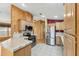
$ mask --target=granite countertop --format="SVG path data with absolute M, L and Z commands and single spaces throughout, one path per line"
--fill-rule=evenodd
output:
M 11 38 L 1 43 L 2 47 L 3 47 L 12 51 L 13 52 L 26 46 L 32 43 L 32 41 L 28 40 L 23 39 L 25 38 L 13 39 Z

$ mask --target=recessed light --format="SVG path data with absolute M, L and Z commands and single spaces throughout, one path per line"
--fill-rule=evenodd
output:
M 54 16 L 54 18 L 58 18 L 58 16 Z
M 42 13 L 39 14 L 42 15 Z
M 42 15 L 41 17 L 46 17 Z
M 39 13 L 41 17 L 46 17 L 41 13 Z
M 25 7 L 25 4 L 24 3 L 20 4 L 24 7 Z

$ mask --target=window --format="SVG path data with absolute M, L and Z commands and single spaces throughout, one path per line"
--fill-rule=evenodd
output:
M 11 24 L 7 23 L 4 23 L 0 22 L 0 36 L 11 36 Z
M 10 36 L 11 34 L 11 28 L 7 27 L 0 27 L 0 36 Z

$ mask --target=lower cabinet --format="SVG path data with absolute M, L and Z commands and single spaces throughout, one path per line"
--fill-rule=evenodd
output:
M 67 56 L 75 56 L 75 37 L 68 34 L 64 34 L 64 55 Z
M 31 56 L 31 47 L 33 46 L 29 45 L 28 47 L 25 47 L 25 56 Z
M 14 52 L 14 56 L 31 56 L 31 45 L 29 45 L 25 47 Z
M 9 50 L 10 49 L 8 49 L 1 47 L 1 56 L 31 56 L 31 44 L 27 46 L 15 51 L 14 52 Z
M 23 49 L 17 50 L 15 53 L 14 51 L 14 56 L 25 56 L 25 48 L 21 48 Z
M 56 36 L 56 45 L 61 46 L 62 45 L 62 41 L 60 36 Z

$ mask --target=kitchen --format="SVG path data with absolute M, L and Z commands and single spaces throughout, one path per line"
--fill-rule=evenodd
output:
M 79 54 L 78 51 L 79 47 L 78 49 L 78 40 L 77 42 L 78 36 L 78 19 L 77 15 L 79 14 L 78 12 L 78 8 L 79 4 L 72 3 L 68 4 L 67 2 L 67 4 L 59 3 L 13 3 L 15 4 L 9 3 L 3 3 L 1 4 L 0 5 L 0 20 L 1 18 L 0 25 L 0 29 L 1 29 L 0 31 L 5 31 L 4 34 L 0 33 L 0 55 L 3 56 L 75 56 Z

